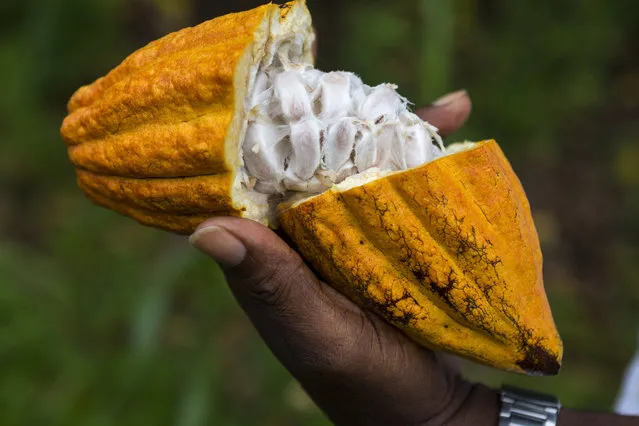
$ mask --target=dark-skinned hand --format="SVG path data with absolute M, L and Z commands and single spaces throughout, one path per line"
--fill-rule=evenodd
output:
M 479 384 L 470 384 L 459 375 L 454 357 L 422 348 L 372 313 L 361 309 L 316 276 L 297 253 L 273 231 L 254 221 L 228 217 L 216 217 L 202 223 L 191 237 L 190 242 L 221 265 L 232 292 L 267 345 L 332 421 L 339 426 L 497 426 L 500 402 L 497 391 Z M 450 94 L 417 111 L 418 115 L 439 128 L 442 135 L 449 135 L 463 125 L 471 110 L 471 102 L 465 90 Z M 561 408 L 558 426 L 639 426 L 639 418 Z
M 399 331 L 371 313 L 361 309 L 315 276 L 299 255 L 271 230 L 256 222 L 240 218 L 216 217 L 202 224 L 190 239 L 193 244 L 221 264 L 232 292 L 270 349 L 303 386 L 310 396 L 336 425 L 496 425 L 499 401 L 496 392 L 479 385 L 473 385 L 461 379 L 451 358 L 419 347 Z M 471 102 L 466 92 L 459 90 L 416 112 L 420 117 L 438 127 L 442 135 L 448 135 L 462 126 L 471 111 Z

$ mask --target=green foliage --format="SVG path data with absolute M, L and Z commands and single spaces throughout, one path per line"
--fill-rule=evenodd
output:
M 4 84 L 0 104 L 0 364 L 0 425 L 299 425 L 327 425 L 327 421 L 264 346 L 234 302 L 217 267 L 193 251 L 183 239 L 167 235 L 91 205 L 76 188 L 73 173 L 58 133 L 68 97 L 76 88 L 107 72 L 132 50 L 167 31 L 207 18 L 195 15 L 204 1 L 53 0 L 46 2 L 7 0 L 0 2 L 0 79 Z M 610 409 L 623 367 L 632 353 L 639 317 L 638 258 L 639 216 L 638 165 L 639 66 L 633 53 L 639 6 L 630 0 L 545 2 L 397 0 L 386 2 L 342 2 L 337 14 L 331 2 L 309 1 L 320 24 L 320 62 L 324 68 L 356 70 L 370 84 L 391 80 L 419 106 L 446 92 L 463 87 L 470 91 L 475 108 L 468 126 L 455 139 L 496 137 L 519 173 L 530 196 L 546 258 L 546 283 L 555 317 L 566 344 L 565 368 L 558 378 L 524 378 L 466 364 L 469 377 L 495 385 L 507 381 L 557 393 L 570 406 Z

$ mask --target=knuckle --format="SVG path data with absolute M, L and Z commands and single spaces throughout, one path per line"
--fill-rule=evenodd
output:
M 367 345 L 363 344 L 358 331 L 359 325 L 350 321 L 341 322 L 337 318 L 329 325 L 322 326 L 320 332 L 316 334 L 319 338 L 308 344 L 299 359 L 307 375 L 316 378 L 321 377 L 331 380 L 344 380 L 348 377 L 364 377 L 369 375 L 370 362 L 375 356 L 367 350 Z
M 283 264 L 270 268 L 262 274 L 253 278 L 250 288 L 251 296 L 267 306 L 276 307 L 281 307 L 287 304 L 290 299 L 292 287 L 299 277 L 304 271 L 304 265 L 301 260 L 297 260 L 288 264 Z
M 279 306 L 283 304 L 284 300 L 286 300 L 289 287 L 288 283 L 282 282 L 278 278 L 278 271 L 270 271 L 272 272 L 260 278 L 252 284 L 251 293 L 250 291 L 252 297 L 262 303 L 269 306 Z

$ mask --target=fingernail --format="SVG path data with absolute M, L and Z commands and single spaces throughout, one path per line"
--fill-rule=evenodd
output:
M 208 255 L 224 266 L 236 266 L 240 264 L 246 256 L 247 250 L 243 243 L 236 237 L 224 228 L 217 226 L 208 226 L 198 230 L 189 237 L 189 242 L 200 251 Z
M 431 105 L 439 107 L 450 104 L 463 97 L 468 95 L 467 94 L 466 90 L 462 89 L 445 95 L 435 100 Z

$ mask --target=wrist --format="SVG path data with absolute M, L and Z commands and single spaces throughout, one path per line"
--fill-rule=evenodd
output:
M 477 426 L 497 426 L 499 421 L 500 400 L 498 391 L 487 387 L 481 384 L 473 384 L 465 398 L 459 402 L 458 407 L 448 419 L 440 419 L 429 423 L 428 426 L 432 425 L 455 426 L 466 426 L 470 425 Z
M 558 426 L 597 426 L 601 425 L 612 426 L 635 426 L 639 425 L 639 417 L 629 416 L 625 416 L 609 413 L 601 413 L 585 411 L 581 411 L 567 408 L 563 408 L 560 413 L 558 422 Z

